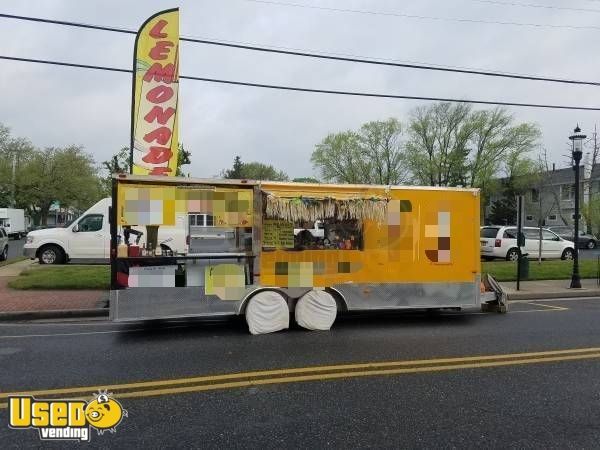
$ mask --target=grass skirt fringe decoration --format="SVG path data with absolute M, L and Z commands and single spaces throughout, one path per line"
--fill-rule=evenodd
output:
M 381 223 L 386 222 L 388 199 L 381 197 L 345 199 L 326 198 L 318 199 L 307 197 L 284 198 L 269 194 L 266 197 L 266 217 L 271 218 L 279 218 L 290 222 L 305 221 L 313 221 L 330 218 L 341 220 L 355 219 L 360 220 L 371 220 Z

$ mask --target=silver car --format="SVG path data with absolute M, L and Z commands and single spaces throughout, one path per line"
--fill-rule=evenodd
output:
M 0 227 L 0 261 L 5 261 L 8 257 L 8 235 L 6 231 L 3 227 Z

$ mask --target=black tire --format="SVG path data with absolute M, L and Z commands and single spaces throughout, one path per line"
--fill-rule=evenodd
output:
M 54 245 L 46 245 L 39 250 L 38 254 L 39 264 L 63 264 L 65 260 L 65 256 L 64 252 L 60 246 Z
M 517 261 L 520 255 L 520 252 L 518 248 L 512 248 L 507 252 L 506 259 L 508 261 Z
M 8 252 L 8 246 L 5 246 L 1 253 L 0 254 L 0 261 L 5 261 L 7 260 Z
M 563 252 L 561 256 L 561 260 L 572 260 L 574 256 L 574 250 L 570 248 L 566 248 Z
M 596 242 L 593 240 L 591 239 L 587 242 L 586 247 L 586 248 L 591 250 L 596 248 Z

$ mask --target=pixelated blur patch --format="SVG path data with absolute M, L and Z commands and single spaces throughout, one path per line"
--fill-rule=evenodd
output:
M 286 262 L 275 262 L 275 275 L 287 275 L 288 273 L 288 263 Z
M 350 262 L 338 262 L 338 273 L 349 273 L 351 272 L 350 267 Z
M 288 287 L 313 287 L 313 262 L 289 262 L 288 265 Z
M 337 272 L 340 273 L 351 273 L 359 271 L 363 266 L 364 265 L 360 262 L 338 262 L 338 268 Z
M 222 300 L 239 300 L 245 295 L 245 271 L 243 265 L 233 264 L 221 264 L 213 266 L 208 266 L 205 272 L 205 291 L 206 295 L 215 295 Z
M 447 211 L 438 211 L 436 215 L 434 216 L 427 215 L 429 223 L 425 223 L 425 234 L 426 242 L 430 245 L 435 242 L 435 248 L 425 248 L 425 254 L 429 260 L 435 263 L 451 263 L 451 241 L 450 232 L 451 214 Z M 430 223 L 435 221 L 437 223 Z
M 412 208 L 412 203 L 408 200 L 391 200 L 388 205 L 387 229 L 388 245 L 388 257 L 390 261 L 412 260 L 413 236 L 413 227 L 411 218 Z
M 324 261 L 320 261 L 318 262 L 314 262 L 313 265 L 313 273 L 316 275 L 321 275 L 325 274 L 326 267 L 326 263 Z
M 175 225 L 175 217 L 176 195 L 174 187 L 147 187 L 143 188 L 134 186 L 126 186 L 122 188 L 123 190 L 123 203 L 121 208 L 122 214 L 120 220 L 120 224 L 139 225 Z

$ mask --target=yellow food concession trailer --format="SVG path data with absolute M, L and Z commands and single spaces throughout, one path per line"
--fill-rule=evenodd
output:
M 151 176 L 119 175 L 113 179 L 111 222 L 111 318 L 120 321 L 199 316 L 245 315 L 250 330 L 254 335 L 289 328 L 290 315 L 304 328 L 316 330 L 329 329 L 339 312 L 363 310 L 439 309 L 480 307 L 479 190 L 473 189 L 430 187 L 315 184 L 242 180 L 220 180 Z M 186 248 L 171 248 L 168 242 L 156 242 L 157 231 L 160 226 L 183 227 L 187 235 Z M 122 237 L 133 230 L 144 233 L 144 247 L 126 243 Z

